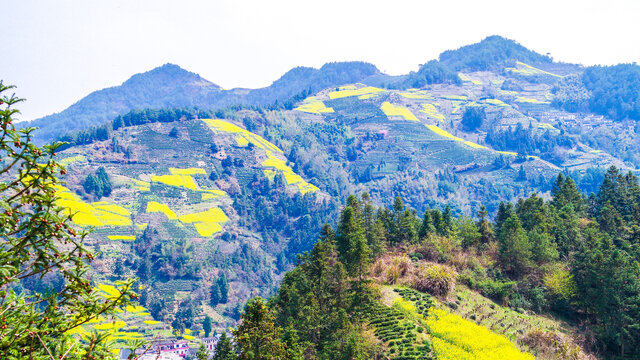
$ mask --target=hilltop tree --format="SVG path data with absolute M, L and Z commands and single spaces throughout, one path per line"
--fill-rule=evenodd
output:
M 342 262 L 350 275 L 355 277 L 364 275 L 367 266 L 369 262 L 370 250 L 368 246 L 361 220 L 358 216 L 358 210 L 357 203 L 352 202 L 352 204 L 347 206 L 343 209 L 340 221 L 338 225 L 337 248 Z
M 130 291 L 133 281 L 126 281 L 120 288 L 118 295 L 112 299 L 105 299 L 93 290 L 93 286 L 87 277 L 88 261 L 93 260 L 93 255 L 83 242 L 88 232 L 76 230 L 71 222 L 72 215 L 56 204 L 56 192 L 59 181 L 57 176 L 66 172 L 54 159 L 55 151 L 60 147 L 60 143 L 38 147 L 32 143 L 33 128 L 15 129 L 11 117 L 18 112 L 12 106 L 22 100 L 13 96 L 8 97 L 4 94 L 13 87 L 0 84 L 0 150 L 4 155 L 0 168 L 3 181 L 0 185 L 0 264 L 0 324 L 0 352 L 4 359 L 69 359 L 112 358 L 105 336 L 91 334 L 81 342 L 68 332 L 100 316 L 108 316 L 115 313 L 116 307 L 129 304 L 135 295 Z M 58 287 L 43 290 L 28 285 L 34 281 L 53 277 L 62 278 Z

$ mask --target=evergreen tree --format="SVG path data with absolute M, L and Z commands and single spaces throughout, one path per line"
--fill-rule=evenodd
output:
M 219 304 L 221 303 L 221 294 L 218 282 L 216 280 L 211 287 L 210 292 L 210 303 L 212 307 L 214 307 Z
M 573 273 L 578 286 L 579 298 L 582 308 L 586 309 L 592 320 L 592 328 L 607 348 L 614 351 L 622 358 L 635 358 L 640 355 L 638 348 L 640 344 L 640 291 L 640 264 L 627 253 L 617 248 L 609 235 L 599 233 L 596 229 L 590 228 L 585 231 L 585 240 L 575 255 L 573 263 Z
M 269 309 L 265 300 L 259 297 L 248 300 L 242 315 L 241 324 L 233 332 L 235 343 L 238 349 L 239 360 L 253 360 L 286 359 L 286 353 L 284 345 L 281 339 L 282 329 L 275 324 L 275 318 L 273 314 Z
M 487 217 L 488 217 L 486 207 L 482 204 L 477 214 L 479 220 L 476 225 L 480 234 L 480 242 L 484 244 L 494 241 L 494 236 L 493 231 Z
M 357 212 L 350 206 L 346 206 L 343 210 L 338 228 L 337 247 L 341 260 L 344 264 L 349 274 L 354 277 L 363 275 L 369 260 L 370 251 L 360 219 L 356 216 Z
M 501 202 L 499 206 L 497 214 L 495 220 L 495 230 L 496 234 L 500 234 L 502 225 L 508 218 L 515 214 L 513 204 L 509 203 Z
M 435 228 L 433 225 L 433 220 L 431 216 L 431 211 L 427 208 L 424 213 L 420 228 L 418 235 L 420 239 L 424 239 L 425 238 L 430 234 L 434 233 L 435 232 Z
M 527 270 L 530 265 L 531 253 L 531 247 L 526 232 L 522 227 L 517 215 L 513 214 L 504 223 L 501 228 L 498 238 L 500 244 L 499 251 L 503 268 L 508 272 L 517 276 L 521 275 Z
M 205 334 L 205 337 L 209 337 L 210 334 L 212 330 L 212 320 L 210 316 L 208 315 L 206 315 L 203 321 L 203 330 Z
M 0 281 L 0 308 L 1 320 L 0 353 L 3 359 L 32 359 L 37 360 L 65 358 L 71 360 L 109 358 L 114 347 L 112 343 L 107 342 L 107 337 L 89 334 L 80 341 L 70 331 L 99 317 L 108 317 L 115 314 L 117 309 L 132 304 L 132 300 L 136 295 L 132 293 L 133 280 L 127 280 L 118 286 L 118 295 L 112 298 L 98 296 L 88 276 L 89 262 L 95 257 L 84 242 L 88 232 L 75 228 L 66 210 L 58 205 L 55 185 L 59 184 L 58 175 L 64 175 L 67 171 L 55 161 L 55 152 L 61 147 L 60 143 L 38 147 L 32 143 L 34 127 L 16 130 L 12 118 L 18 111 L 12 107 L 22 99 L 6 96 L 6 91 L 13 88 L 0 83 L 0 150 L 3 155 L 0 170 L 3 180 L 0 190 L 0 244 L 2 263 Z M 59 276 L 64 279 L 59 289 L 28 289 L 22 286 L 51 276 Z
M 223 332 L 216 346 L 214 354 L 212 360 L 233 360 L 238 359 L 234 351 L 232 346 L 231 339 L 227 336 L 226 332 Z
M 196 354 L 196 359 L 199 360 L 208 360 L 209 358 L 209 352 L 204 344 L 205 343 L 201 343 L 199 348 Z
M 226 276 L 223 271 L 217 281 L 217 282 L 220 293 L 220 303 L 224 303 L 223 304 L 228 302 L 228 298 L 229 286 Z
M 104 167 L 100 166 L 97 170 L 96 172 L 96 176 L 97 180 L 101 185 L 102 191 L 102 196 L 110 196 L 112 191 L 112 185 L 109 177 Z
M 528 233 L 529 241 L 531 244 L 531 249 L 532 259 L 539 264 L 551 262 L 557 260 L 559 256 L 557 248 L 552 236 L 541 227 L 537 227 Z
M 454 228 L 454 222 L 451 207 L 447 205 L 442 215 L 442 222 L 443 226 L 442 231 L 442 235 L 448 235 L 452 233 Z

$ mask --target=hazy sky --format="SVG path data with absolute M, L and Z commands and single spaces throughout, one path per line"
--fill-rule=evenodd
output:
M 509 1 L 488 0 L 422 1 L 329 0 L 319 1 L 291 0 L 170 0 L 0 0 L 0 12 L 3 23 L 0 58 L 0 80 L 18 86 L 17 94 L 29 100 L 21 105 L 22 119 L 28 120 L 63 110 L 92 91 L 120 84 L 133 74 L 146 71 L 168 62 L 174 63 L 226 88 L 267 86 L 294 66 L 319 66 L 328 61 L 359 60 L 370 62 L 386 73 L 395 75 L 409 72 L 445 50 L 476 42 L 489 35 L 498 34 L 515 40 L 535 51 L 551 54 L 556 60 L 590 65 L 640 61 L 640 49 L 638 45 L 640 5 L 638 0 L 578 1 L 561 0 Z

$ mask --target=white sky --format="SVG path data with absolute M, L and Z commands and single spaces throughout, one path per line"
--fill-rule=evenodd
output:
M 267 86 L 294 66 L 319 66 L 328 61 L 360 60 L 371 62 L 384 72 L 394 75 L 410 72 L 445 50 L 476 42 L 489 35 L 498 34 L 515 40 L 535 51 L 551 54 L 556 60 L 590 65 L 640 61 L 638 38 L 640 34 L 640 0 L 537 0 L 533 1 L 495 0 L 414 1 L 340 0 L 309 1 L 298 0 L 0 0 L 0 15 L 2 19 L 0 54 L 0 81 L 18 86 L 17 94 L 28 100 L 19 106 L 24 121 L 60 111 L 95 90 L 120 84 L 132 75 L 171 62 L 226 88 Z

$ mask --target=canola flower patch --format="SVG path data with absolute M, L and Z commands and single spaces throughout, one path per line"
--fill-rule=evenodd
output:
M 383 112 L 388 116 L 398 116 L 402 117 L 406 120 L 413 121 L 419 121 L 411 111 L 405 107 L 392 104 L 388 102 L 384 102 L 380 107 Z
M 236 134 L 236 141 L 240 136 L 255 146 L 264 150 L 268 158 L 261 164 L 265 168 L 263 171 L 268 178 L 273 179 L 277 171 L 282 172 L 288 185 L 295 185 L 301 193 L 319 190 L 316 186 L 308 183 L 297 174 L 281 160 L 273 155 L 273 153 L 283 153 L 278 147 L 259 136 L 228 122 L 221 120 L 204 119 L 203 121 L 215 132 L 223 132 Z M 222 227 L 218 224 L 195 223 L 196 229 L 200 228 L 203 233 L 208 233 L 220 231 Z M 215 196 L 228 195 L 223 192 L 209 192 L 214 190 L 204 190 Z M 212 195 L 203 195 L 202 200 L 212 199 Z M 347 92 L 352 90 L 343 90 Z
M 426 316 L 425 321 L 434 340 L 434 350 L 438 359 L 476 359 L 480 360 L 501 359 L 526 360 L 534 360 L 533 356 L 522 352 L 504 336 L 494 333 L 486 328 L 464 319 L 460 316 L 441 309 L 431 308 Z M 462 350 L 456 350 L 454 346 Z M 442 341 L 435 341 L 436 338 Z
M 214 207 L 202 212 L 183 215 L 179 217 L 180 221 L 187 224 L 193 224 L 200 235 L 204 237 L 211 237 L 213 234 L 222 230 L 221 224 L 226 222 L 229 220 L 225 213 L 220 209 Z
M 509 105 L 505 103 L 498 99 L 487 99 L 484 101 L 488 104 L 501 107 L 508 107 Z
M 66 209 L 67 213 L 71 215 L 74 223 L 82 227 L 87 227 L 91 226 L 95 227 L 110 226 L 129 226 L 133 223 L 130 218 L 130 212 L 121 206 L 104 202 L 98 202 L 90 204 L 85 202 L 77 195 L 65 187 L 60 185 L 54 185 L 57 192 L 57 197 L 56 204 Z
M 209 128 L 215 132 L 223 132 L 227 133 L 236 134 L 236 137 L 242 137 L 248 142 L 259 148 L 275 152 L 283 153 L 278 147 L 266 140 L 260 136 L 250 132 L 238 126 L 223 120 L 215 119 L 203 119 L 202 121 L 209 126 Z
M 550 102 L 548 101 L 541 101 L 536 99 L 523 97 L 522 96 L 518 96 L 515 100 L 517 102 L 523 103 L 538 104 L 550 104 Z
M 445 95 L 441 96 L 442 99 L 458 101 L 467 101 L 468 99 L 468 97 L 463 95 Z
M 132 183 L 133 183 L 137 190 L 146 191 L 150 191 L 150 182 L 143 181 L 136 179 L 131 179 Z
M 170 166 L 169 171 L 172 175 L 205 175 L 207 174 L 205 170 L 201 168 L 182 168 L 184 169 L 176 168 L 171 168 Z
M 552 124 L 546 123 L 539 123 L 538 126 L 538 128 L 545 129 L 553 130 L 557 130 Z
M 459 77 L 461 81 L 466 82 L 470 82 L 474 84 L 475 85 L 483 85 L 483 83 L 481 81 L 473 79 L 462 73 L 458 73 L 458 77 Z
M 368 87 L 364 87 L 357 89 L 353 89 L 353 88 L 335 91 L 329 93 L 329 99 L 335 99 L 354 96 L 359 96 L 375 94 L 385 92 L 385 90 L 379 88 L 367 86 Z
M 159 203 L 154 201 L 151 201 L 147 203 L 146 213 L 163 213 L 169 220 L 173 220 L 178 219 L 178 218 L 174 211 L 171 210 L 167 205 Z
M 109 235 L 106 237 L 110 240 L 131 241 L 135 240 L 135 236 L 131 235 Z
M 470 147 L 477 149 L 488 149 L 487 147 L 468 141 L 464 140 L 464 139 L 457 137 L 438 127 L 433 125 L 424 125 L 435 133 L 441 136 L 457 141 L 461 142 Z
M 403 92 L 399 92 L 398 94 L 406 98 L 411 99 L 432 99 L 433 97 L 431 94 L 424 90 L 409 89 L 409 90 Z
M 517 61 L 516 63 L 516 67 L 511 67 L 505 68 L 505 71 L 520 75 L 529 76 L 542 75 L 546 75 L 558 78 L 564 78 L 562 76 L 545 71 L 534 67 L 523 62 Z
M 177 187 L 181 187 L 193 190 L 196 190 L 197 186 L 195 182 L 191 176 L 187 175 L 151 175 L 151 181 L 154 182 L 162 183 L 166 185 Z
M 314 114 L 329 113 L 335 112 L 333 108 L 327 107 L 325 105 L 322 101 L 313 96 L 305 99 L 302 105 L 298 106 L 295 110 Z
M 422 105 L 422 109 L 419 111 L 428 115 L 429 117 L 437 119 L 439 121 L 443 121 L 445 120 L 445 116 L 438 111 L 436 107 L 433 104 L 425 103 L 423 104 Z
M 83 155 L 76 155 L 74 156 L 70 156 L 65 158 L 58 161 L 61 165 L 65 166 L 65 167 L 73 163 L 78 162 L 82 162 L 86 161 L 86 157 Z
M 285 161 L 278 158 L 269 153 L 268 152 L 268 157 L 261 165 L 266 168 L 263 173 L 272 180 L 276 173 L 275 170 L 281 171 L 288 185 L 295 185 L 302 194 L 319 190 L 316 186 L 306 182 L 302 177 L 294 172 L 290 167 L 286 165 Z

